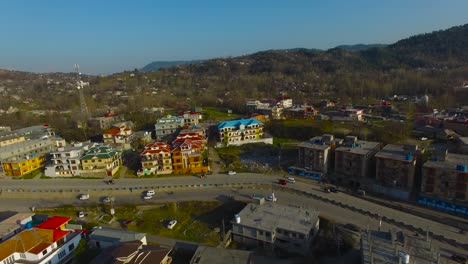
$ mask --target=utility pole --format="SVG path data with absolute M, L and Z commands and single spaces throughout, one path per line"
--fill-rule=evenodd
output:
M 87 122 L 89 118 L 89 113 L 88 109 L 84 95 L 83 88 L 84 90 L 84 86 L 89 85 L 89 83 L 86 83 L 81 80 L 81 74 L 79 70 L 79 66 L 80 65 L 76 64 L 74 65 L 77 78 L 77 87 L 79 95 L 80 105 L 80 117 L 78 123 L 78 127 L 81 127 L 86 137 L 86 134 Z

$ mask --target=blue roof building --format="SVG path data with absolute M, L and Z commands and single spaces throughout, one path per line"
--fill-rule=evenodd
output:
M 226 121 L 221 122 L 217 125 L 219 136 L 220 141 L 224 143 L 224 145 L 240 145 L 248 143 L 255 143 L 262 142 L 271 144 L 273 143 L 265 142 L 263 130 L 263 123 L 253 118 L 247 119 L 242 119 Z M 269 140 L 272 142 L 272 139 Z

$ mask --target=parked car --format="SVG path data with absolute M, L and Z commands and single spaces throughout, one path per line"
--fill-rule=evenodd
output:
M 228 175 L 234 175 L 237 173 L 234 171 L 230 171 L 229 170 Z
M 288 177 L 288 179 L 287 179 L 289 183 L 295 183 L 296 182 L 294 177 Z
M 332 192 L 330 190 L 330 187 L 325 187 L 323 188 L 324 192 L 328 193 Z
M 284 180 L 285 179 L 280 179 L 278 182 L 278 184 L 283 185 L 287 185 L 288 181 Z
M 103 200 L 104 203 L 111 203 L 109 202 L 114 201 L 114 197 L 105 197 Z
M 330 187 L 330 191 L 334 193 L 337 193 L 338 191 L 336 187 Z
M 358 195 L 366 196 L 364 195 L 367 193 L 363 190 L 360 189 L 356 191 Z
M 268 201 L 275 202 L 277 201 L 277 198 L 273 192 L 272 194 L 266 197 L 267 202 Z
M 111 180 L 109 180 L 108 179 L 107 184 L 115 184 L 115 182 L 112 178 Z
M 169 229 L 173 229 L 173 227 L 177 224 L 177 220 L 172 220 L 168 223 L 167 228 Z
M 143 196 L 144 201 L 145 200 L 149 200 L 153 198 L 152 197 L 154 196 L 150 195 L 147 194 Z
M 90 197 L 90 195 L 88 194 L 81 194 L 79 197 L 80 200 L 88 200 Z
M 78 217 L 81 218 L 85 217 L 85 212 L 81 211 L 80 210 L 77 214 Z
M 155 191 L 153 190 L 147 190 L 146 193 L 147 196 L 151 196 L 155 195 Z

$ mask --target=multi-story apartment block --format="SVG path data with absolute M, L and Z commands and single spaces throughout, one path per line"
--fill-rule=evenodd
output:
M 175 142 L 172 146 L 171 152 L 172 156 L 173 172 L 176 173 L 201 173 L 208 172 L 209 168 L 207 162 L 204 160 L 203 155 L 204 147 L 200 144 L 187 139 L 179 142 Z
M 368 178 L 370 178 L 371 173 L 373 174 L 372 166 L 375 154 L 380 150 L 381 143 L 376 142 L 362 141 L 358 141 L 356 136 L 346 136 L 344 140 L 343 145 L 335 149 L 335 172 L 337 180 L 341 182 L 347 183 L 356 187 L 359 187 L 368 183 Z
M 70 256 L 78 246 L 81 239 L 81 231 L 66 230 L 63 226 L 71 219 L 67 217 L 51 217 L 43 223 L 34 228 L 25 229 L 7 240 L 0 244 L 0 263 L 23 263 L 46 264 L 51 264 L 64 263 L 70 260 Z
M 413 186 L 415 170 L 416 160 L 415 156 L 418 149 L 418 145 L 400 144 L 388 144 L 381 150 L 375 154 L 376 166 L 376 183 L 380 186 L 403 191 L 399 197 L 402 198 L 409 198 L 409 194 Z M 383 188 L 382 191 L 386 192 Z
M 140 155 L 141 157 L 142 171 L 137 173 L 138 175 L 161 174 L 168 174 L 172 173 L 171 146 L 165 143 L 161 142 L 154 142 L 145 146 L 144 151 Z
M 3 173 L 7 176 L 22 176 L 34 170 L 42 167 L 45 165 L 46 155 L 56 149 L 56 142 L 51 139 L 47 138 L 45 139 L 32 139 L 9 145 L 2 147 L 0 151 L 0 159 L 2 166 Z
M 166 136 L 171 135 L 176 132 L 182 127 L 184 123 L 184 119 L 179 117 L 169 115 L 160 119 L 159 119 L 155 125 L 156 139 L 159 140 Z
M 121 151 L 112 147 L 108 145 L 96 145 L 87 150 L 84 154 L 80 160 L 81 162 L 81 170 L 80 175 L 86 177 L 97 177 L 114 176 L 120 168 L 122 163 L 121 158 Z
M 300 207 L 285 206 L 274 203 L 256 204 L 250 203 L 238 214 L 234 216 L 232 223 L 232 235 L 233 241 L 251 248 L 264 248 L 270 250 L 281 249 L 292 253 L 296 253 L 306 255 L 310 249 L 310 245 L 319 228 L 319 212 L 307 210 Z
M 435 198 L 440 198 L 443 200 L 456 200 L 464 203 L 468 202 L 468 155 L 454 154 L 441 151 L 430 160 L 425 163 L 422 168 L 422 180 L 421 193 Z
M 218 124 L 217 127 L 219 134 L 219 140 L 226 145 L 239 145 L 249 143 L 253 143 L 261 141 L 264 134 L 263 131 L 263 123 L 253 118 L 247 119 L 240 119 L 228 121 L 224 121 Z
M 104 143 L 111 143 L 120 144 L 131 143 L 134 139 L 133 125 L 131 122 L 123 122 L 115 124 L 112 128 L 111 128 L 107 130 L 103 133 L 103 139 Z
M 319 174 L 315 177 L 320 178 L 327 173 L 333 161 L 332 151 L 344 141 L 341 139 L 335 139 L 333 135 L 325 134 L 322 136 L 315 137 L 307 141 L 303 142 L 298 145 L 298 165 L 297 165 L 299 169 L 304 169 L 308 172 Z
M 184 119 L 183 120 L 183 127 L 187 128 L 194 127 L 198 127 L 199 125 L 200 120 L 202 120 L 202 115 L 200 112 L 192 111 L 185 111 L 180 114 L 180 118 Z
M 80 160 L 86 150 L 95 145 L 95 143 L 85 142 L 79 142 L 71 145 L 60 148 L 50 153 L 52 163 L 45 167 L 44 175 L 48 177 L 71 177 L 80 175 L 81 166 Z

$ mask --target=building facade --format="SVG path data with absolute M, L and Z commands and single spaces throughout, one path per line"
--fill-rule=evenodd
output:
M 171 150 L 171 146 L 163 142 L 155 142 L 146 145 L 143 151 L 140 155 L 141 157 L 142 171 L 138 172 L 138 176 L 154 174 L 156 175 L 163 174 L 169 174 L 173 171 L 172 167 Z
M 183 127 L 185 128 L 198 127 L 200 122 L 201 119 L 202 121 L 202 115 L 200 112 L 192 111 L 185 111 L 181 113 L 180 118 L 184 119 L 183 120 Z
M 120 168 L 122 163 L 121 158 L 121 151 L 110 146 L 101 144 L 92 147 L 86 151 L 80 160 L 81 162 L 81 170 L 80 175 L 86 177 L 99 177 L 114 176 Z
M 226 145 L 239 144 L 254 143 L 262 138 L 264 134 L 263 131 L 263 123 L 253 118 L 247 119 L 240 119 L 228 121 L 223 121 L 217 125 L 219 140 Z
M 81 142 L 79 143 L 75 143 L 69 146 L 59 148 L 55 151 L 50 153 L 52 163 L 46 166 L 44 171 L 44 175 L 48 177 L 67 177 L 80 176 L 81 166 L 80 160 L 85 151 L 95 144 L 88 142 Z
M 381 150 L 375 154 L 376 168 L 376 184 L 385 188 L 381 190 L 387 194 L 391 194 L 389 190 L 384 190 L 386 188 L 398 190 L 402 191 L 401 195 L 393 194 L 401 198 L 407 199 L 408 198 L 414 183 L 414 179 L 416 160 L 416 156 L 418 148 L 418 145 L 400 144 L 388 144 Z M 379 191 L 378 186 L 373 191 Z
M 157 140 L 161 140 L 162 138 L 175 133 L 182 127 L 184 123 L 184 119 L 179 117 L 169 115 L 167 116 L 162 118 L 157 121 L 155 125 L 156 138 Z
M 274 251 L 279 249 L 284 250 L 290 253 L 305 255 L 309 252 L 310 246 L 319 228 L 319 220 L 317 211 L 311 211 L 297 207 L 285 206 L 274 203 L 266 203 L 262 205 L 250 203 L 240 212 L 235 216 L 232 222 L 232 240 L 249 248 L 262 248 Z
M 343 141 L 342 139 L 335 139 L 333 135 L 325 134 L 323 136 L 315 137 L 307 141 L 303 142 L 298 145 L 298 167 L 302 169 L 322 175 L 327 173 L 330 168 L 330 163 L 331 165 L 333 157 L 331 154 L 334 149 L 338 146 L 340 146 Z
M 115 124 L 112 128 L 111 128 L 107 130 L 103 133 L 103 139 L 104 143 L 108 143 L 121 144 L 131 143 L 134 139 L 133 124 L 130 122 L 123 122 Z
M 338 181 L 349 184 L 356 187 L 361 187 L 367 183 L 374 170 L 372 170 L 372 165 L 374 161 L 374 156 L 380 149 L 381 144 L 377 142 L 362 141 L 358 141 L 356 136 L 346 136 L 343 142 L 343 145 L 335 149 L 335 175 Z
M 178 174 L 189 173 L 204 173 L 210 171 L 207 162 L 203 157 L 204 147 L 200 144 L 195 142 L 188 139 L 184 139 L 183 141 L 175 142 L 172 146 L 171 152 L 172 156 L 173 172 Z
M 433 157 L 433 158 L 425 163 L 422 168 L 422 177 L 421 194 L 437 198 L 441 198 L 443 200 L 453 200 L 468 203 L 468 155 L 454 154 L 445 152 Z

